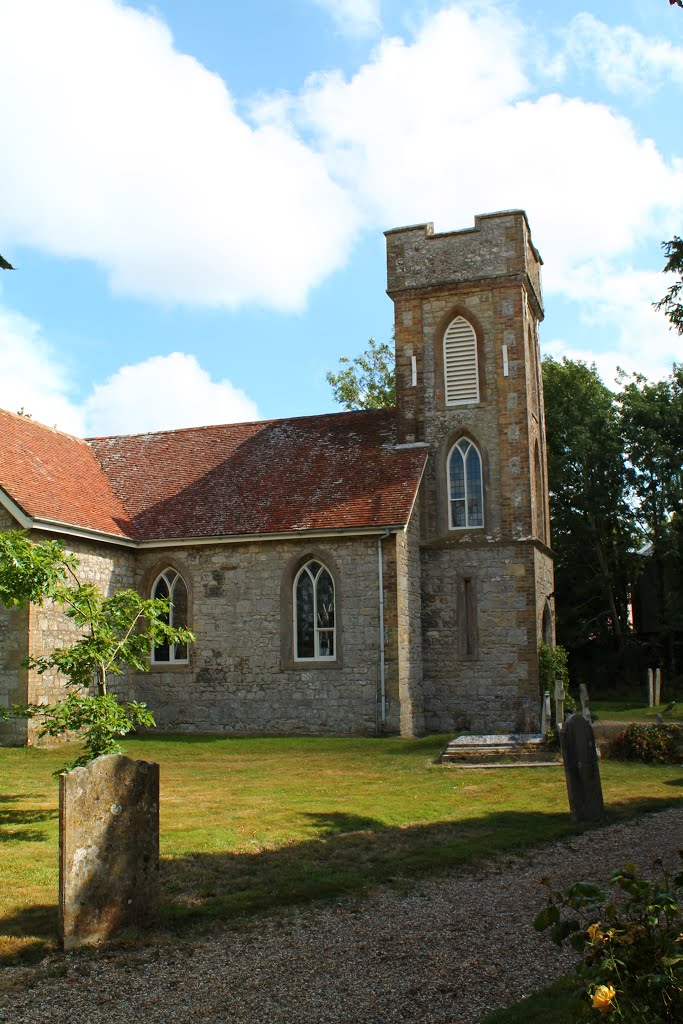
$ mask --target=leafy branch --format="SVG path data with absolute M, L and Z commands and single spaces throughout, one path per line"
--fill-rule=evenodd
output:
M 165 599 L 144 599 L 133 589 L 119 591 L 107 597 L 93 584 L 82 582 L 78 574 L 79 561 L 57 541 L 33 543 L 23 531 L 0 534 L 0 601 L 9 607 L 21 607 L 30 603 L 42 605 L 48 600 L 63 610 L 65 617 L 74 623 L 81 635 L 70 644 L 57 647 L 47 655 L 27 658 L 23 664 L 39 673 L 54 672 L 61 674 L 69 691 L 63 700 L 47 705 L 29 704 L 0 709 L 0 718 L 19 717 L 43 719 L 38 735 L 56 737 L 83 730 L 86 753 L 69 766 L 74 767 L 102 754 L 121 751 L 115 737 L 125 735 L 137 726 L 154 726 L 154 718 L 145 705 L 137 702 L 122 704 L 115 695 L 108 692 L 108 676 L 121 674 L 127 669 L 140 672 L 148 671 L 150 650 L 155 646 L 192 643 L 194 636 L 188 629 L 169 625 L 169 601 Z

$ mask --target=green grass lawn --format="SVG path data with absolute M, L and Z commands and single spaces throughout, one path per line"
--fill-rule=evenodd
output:
M 577 828 L 570 823 L 562 769 L 463 771 L 435 764 L 446 737 L 431 737 L 419 740 L 359 739 L 159 737 L 127 741 L 130 756 L 159 761 L 161 768 L 162 927 L 173 929 L 198 921 L 229 920 L 237 915 L 313 899 L 361 892 L 372 884 L 420 877 L 432 872 L 471 863 L 501 850 L 522 847 L 572 834 Z M 51 773 L 74 755 L 62 749 L 0 749 L 0 959 L 30 958 L 54 946 L 56 937 L 58 792 Z M 604 762 L 600 768 L 610 820 L 660 808 L 683 801 L 683 778 L 680 768 Z
M 642 702 L 623 700 L 624 701 L 614 700 L 607 701 L 591 700 L 590 705 L 591 714 L 594 721 L 642 722 L 655 724 L 657 713 L 662 713 L 668 702 L 666 701 L 660 706 L 651 708 Z M 662 716 L 664 723 L 683 723 L 683 701 L 677 702 L 672 711 Z
M 575 979 L 571 976 L 560 979 L 548 987 L 520 1001 L 505 1009 L 495 1011 L 482 1020 L 481 1024 L 573 1024 L 584 1019 L 582 1012 L 590 1003 L 587 996 L 583 993 L 577 994 Z

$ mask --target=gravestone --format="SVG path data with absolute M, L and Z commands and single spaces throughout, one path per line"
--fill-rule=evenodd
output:
M 159 767 L 156 763 L 132 760 L 122 755 L 104 755 L 84 766 L 60 775 L 59 927 L 63 948 L 68 950 L 105 941 L 123 927 L 141 927 L 150 924 L 157 912 L 159 864 Z
M 586 685 L 582 683 L 580 686 L 580 692 L 581 712 L 583 716 L 589 723 L 592 721 L 590 712 L 588 691 Z
M 580 714 L 574 714 L 566 721 L 561 734 L 561 746 L 570 807 L 572 818 L 577 824 L 598 821 L 604 816 L 604 804 L 600 778 L 598 756 L 592 725 Z
M 564 685 L 562 680 L 559 676 L 555 681 L 555 690 L 554 695 L 555 703 L 556 725 L 558 733 L 562 730 L 564 721 L 564 702 L 565 700 Z
M 543 696 L 541 722 L 541 734 L 544 738 L 551 726 L 551 707 L 550 692 L 546 690 Z
M 654 706 L 654 674 L 652 668 L 648 668 L 647 675 L 648 704 L 649 708 L 650 707 Z

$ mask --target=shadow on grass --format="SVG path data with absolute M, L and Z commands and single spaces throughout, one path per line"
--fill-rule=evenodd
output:
M 162 862 L 162 900 L 161 923 L 174 927 L 204 919 L 226 920 L 241 914 L 300 903 L 317 898 L 334 898 L 361 893 L 373 884 L 406 884 L 453 868 L 473 866 L 498 853 L 515 852 L 585 831 L 585 826 L 574 825 L 567 813 L 502 811 L 471 818 L 408 826 L 390 826 L 374 818 L 341 812 L 305 814 L 312 838 L 275 848 L 248 852 L 195 853 Z M 627 800 L 612 806 L 606 823 L 640 812 L 652 812 L 670 807 L 671 801 L 661 798 Z
M 453 868 L 474 866 L 495 854 L 522 852 L 525 848 L 575 835 L 586 828 L 574 825 L 566 812 L 556 813 L 507 811 L 485 814 L 477 817 L 409 826 L 393 826 L 367 816 L 340 812 L 304 814 L 312 837 L 277 847 L 249 852 L 195 852 L 162 860 L 160 927 L 174 930 L 212 921 L 228 921 L 246 914 L 304 903 L 311 900 L 337 898 L 365 892 L 371 885 L 393 883 L 403 886 Z M 35 959 L 39 950 L 56 943 L 57 905 L 21 909 L 0 919 L 0 961 Z M 606 823 L 637 813 L 658 811 L 672 806 L 672 801 L 661 798 L 627 799 L 611 807 Z M 16 941 L 10 957 L 3 955 L 3 936 L 10 936 Z M 42 943 L 36 950 L 35 939 Z
M 46 836 L 43 831 L 27 829 L 25 825 L 33 825 L 58 818 L 58 810 L 29 810 L 5 809 L 0 807 L 0 843 L 15 842 L 39 842 L 45 840 Z M 7 803 L 20 799 L 19 797 L 2 797 L 0 802 Z

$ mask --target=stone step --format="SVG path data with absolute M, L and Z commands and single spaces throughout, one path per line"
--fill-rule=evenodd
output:
M 479 770 L 522 769 L 552 767 L 563 767 L 563 761 L 559 760 L 547 761 L 540 760 L 534 761 L 525 761 L 509 762 L 505 763 L 492 761 L 487 763 L 475 762 L 467 762 L 463 761 L 459 762 L 446 761 L 444 762 L 449 769 L 456 770 Z

